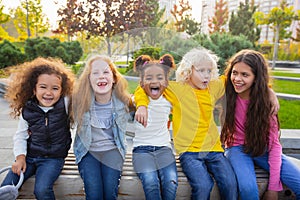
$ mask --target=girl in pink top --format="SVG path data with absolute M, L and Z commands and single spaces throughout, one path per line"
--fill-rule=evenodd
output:
M 268 188 L 264 196 L 265 199 L 270 199 L 274 200 L 278 199 L 278 191 L 282 190 L 282 183 L 286 185 L 294 192 L 298 199 L 300 199 L 300 169 L 291 162 L 286 156 L 282 154 L 282 148 L 279 139 L 279 125 L 277 116 L 272 114 L 271 108 L 272 104 L 270 99 L 268 83 L 269 84 L 268 65 L 263 55 L 256 51 L 250 50 L 242 50 L 235 55 L 230 61 L 226 71 L 227 80 L 226 85 L 226 92 L 227 104 L 225 118 L 225 122 L 221 134 L 221 138 L 226 147 L 226 156 L 229 159 L 236 174 L 238 185 L 240 198 L 243 200 L 248 199 L 250 200 L 259 199 L 259 193 L 256 178 L 254 164 L 270 172 Z

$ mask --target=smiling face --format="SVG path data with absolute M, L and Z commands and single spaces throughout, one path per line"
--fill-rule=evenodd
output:
M 166 79 L 166 75 L 162 67 L 156 66 L 148 66 L 144 71 L 144 76 L 142 80 L 141 81 L 141 85 L 142 87 L 145 91 L 148 96 L 149 96 L 154 100 L 159 98 L 162 94 L 164 90 L 167 86 L 168 84 L 168 80 Z
M 91 72 L 89 76 L 90 82 L 90 83 L 95 94 L 96 101 L 100 103 L 105 103 L 109 101 L 111 97 L 112 89 L 114 81 L 115 82 L 113 77 L 113 73 L 108 64 L 105 62 L 101 60 L 96 60 L 91 63 Z
M 208 86 L 209 82 L 211 79 L 212 65 L 209 63 L 207 63 L 200 66 L 193 66 L 192 69 L 192 73 L 188 82 L 193 88 L 198 89 L 206 89 Z
M 54 105 L 59 99 L 62 93 L 62 79 L 55 74 L 48 75 L 50 74 L 40 74 L 37 80 L 37 83 L 34 89 L 34 93 L 37 99 L 40 106 L 46 107 L 50 107 Z
M 240 63 L 237 63 L 233 66 L 231 74 L 231 81 L 235 90 L 241 98 L 245 99 L 249 99 L 250 95 L 251 88 L 254 82 L 255 76 L 251 69 L 251 67 L 246 64 L 242 62 L 238 62 Z

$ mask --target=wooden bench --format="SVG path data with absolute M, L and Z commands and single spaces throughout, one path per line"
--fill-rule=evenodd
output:
M 58 200 L 68 200 L 66 199 L 75 200 L 80 200 L 85 199 L 83 182 L 79 174 L 77 166 L 75 163 L 75 158 L 74 153 L 70 152 L 67 158 L 63 169 L 60 176 L 56 182 L 54 186 L 55 195 Z M 140 200 L 145 199 L 143 189 L 141 183 L 139 179 L 136 175 L 132 165 L 132 154 L 127 154 L 123 169 L 122 176 L 120 182 L 119 194 L 118 199 L 121 200 Z M 177 158 L 178 179 L 177 200 L 186 200 L 190 198 L 191 192 L 191 188 L 180 166 L 179 160 Z M 34 178 L 30 178 L 30 179 L 26 181 L 19 192 L 19 196 L 18 199 L 35 199 L 33 192 L 34 182 Z M 266 190 L 268 181 L 268 173 L 260 168 L 256 168 L 257 183 L 258 183 L 261 198 L 265 190 Z M 279 194 L 280 199 L 296 199 L 293 194 L 287 187 Z M 211 193 L 211 199 L 216 200 L 220 199 L 218 188 L 217 189 L 216 183 Z

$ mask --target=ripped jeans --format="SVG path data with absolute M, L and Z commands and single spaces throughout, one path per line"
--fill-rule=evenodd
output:
M 149 200 L 175 200 L 176 196 L 176 192 L 178 184 L 178 180 L 176 164 L 175 158 L 172 149 L 168 147 L 146 146 L 138 146 L 133 149 L 133 165 L 136 172 L 142 183 L 146 199 Z

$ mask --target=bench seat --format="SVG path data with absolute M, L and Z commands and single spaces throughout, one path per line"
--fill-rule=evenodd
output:
M 65 164 L 60 176 L 54 185 L 54 190 L 57 200 L 81 200 L 85 199 L 83 182 L 79 174 L 77 166 L 75 163 L 75 156 L 71 151 L 66 158 Z M 123 168 L 119 191 L 118 200 L 141 200 L 145 199 L 143 190 L 142 185 L 139 179 L 136 175 L 132 165 L 132 154 L 127 154 Z M 176 199 L 181 200 L 186 200 L 190 198 L 191 192 L 191 188 L 180 166 L 179 160 L 177 159 L 178 180 L 178 184 L 177 195 Z M 35 199 L 33 193 L 34 181 L 34 177 L 33 177 L 26 181 L 20 190 L 18 199 Z M 256 168 L 257 183 L 259 187 L 260 194 L 261 198 L 263 194 L 267 187 L 268 181 L 268 173 L 262 169 Z M 279 195 L 279 199 L 290 199 L 296 199 L 293 194 L 289 189 L 285 187 L 283 191 Z M 220 198 L 218 189 L 216 183 L 211 193 L 211 200 L 219 200 Z

